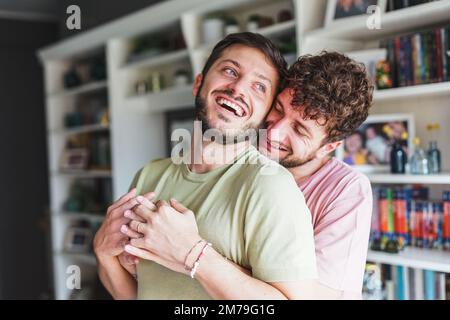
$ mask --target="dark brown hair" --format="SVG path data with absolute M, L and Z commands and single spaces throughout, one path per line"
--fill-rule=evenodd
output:
M 292 106 L 302 107 L 303 118 L 315 120 L 321 125 L 325 125 L 327 136 L 323 144 L 342 140 L 354 132 L 367 118 L 369 109 L 372 103 L 373 87 L 368 80 L 365 67 L 344 55 L 339 53 L 322 51 L 319 55 L 302 55 L 291 67 L 285 80 L 285 88 L 293 88 Z
M 215 61 L 219 59 L 223 51 L 229 47 L 235 45 L 242 45 L 258 49 L 266 56 L 273 65 L 273 67 L 277 70 L 279 77 L 277 92 L 278 93 L 281 88 L 282 79 L 287 75 L 287 64 L 280 51 L 270 40 L 259 34 L 248 32 L 243 32 L 239 33 L 234 33 L 227 36 L 222 40 L 216 44 L 204 66 L 202 73 L 203 79 Z

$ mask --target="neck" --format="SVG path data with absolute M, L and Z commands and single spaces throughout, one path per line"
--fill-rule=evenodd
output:
M 220 167 L 231 163 L 245 150 L 250 146 L 250 143 L 246 141 L 234 144 L 225 145 L 214 142 L 207 142 L 203 141 L 199 142 L 192 140 L 191 146 L 191 163 L 187 166 L 192 172 L 199 173 L 205 173 Z
M 288 169 L 292 175 L 293 175 L 295 180 L 298 184 L 306 180 L 312 175 L 324 166 L 331 158 L 330 156 L 326 156 L 326 157 L 318 159 L 315 158 L 309 161 L 302 165 Z

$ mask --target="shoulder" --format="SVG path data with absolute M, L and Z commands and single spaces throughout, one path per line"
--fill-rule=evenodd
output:
M 156 159 L 149 162 L 138 171 L 135 176 L 134 181 L 135 186 L 139 188 L 146 180 L 151 179 L 153 180 L 154 178 L 162 175 L 173 163 L 171 158 L 163 158 L 161 159 Z
M 370 181 L 367 176 L 351 167 L 347 164 L 333 157 L 327 165 L 326 164 L 327 168 L 323 168 L 328 172 L 323 176 L 322 182 L 330 185 L 335 185 L 337 190 L 347 190 L 351 189 L 352 192 L 349 194 L 358 194 L 365 195 L 371 192 L 371 185 Z

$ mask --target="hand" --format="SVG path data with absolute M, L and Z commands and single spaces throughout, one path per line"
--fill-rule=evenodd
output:
M 129 223 L 130 219 L 124 217 L 124 212 L 139 204 L 136 199 L 136 189 L 133 189 L 123 196 L 109 207 L 106 214 L 105 219 L 95 236 L 93 244 L 95 253 L 98 258 L 107 258 L 116 257 L 124 251 L 124 246 L 128 243 L 129 238 L 120 232 L 120 227 L 124 224 Z M 154 196 L 154 193 L 148 193 L 144 196 L 151 200 Z
M 137 273 L 137 271 L 136 267 L 139 262 L 139 258 L 129 253 L 124 251 L 118 257 L 118 259 L 122 267 L 135 277 Z
M 175 271 L 186 273 L 184 266 L 186 256 L 191 248 L 201 239 L 199 235 L 194 213 L 173 199 L 170 201 L 170 205 L 163 201 L 158 202 L 155 207 L 144 198 L 138 197 L 137 199 L 140 204 L 133 209 L 133 216 L 129 216 L 133 219 L 130 223 L 128 231 L 143 234 L 144 238 L 135 238 L 130 241 L 130 245 L 125 246 L 125 251 L 138 257 L 156 262 L 165 266 Z M 131 236 L 132 232 L 128 232 L 127 235 Z

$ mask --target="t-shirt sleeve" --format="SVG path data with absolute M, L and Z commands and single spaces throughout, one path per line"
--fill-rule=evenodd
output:
M 141 170 L 138 170 L 133 179 L 130 185 L 128 190 L 130 191 L 133 188 L 137 187 L 137 184 L 140 176 L 143 170 L 143 168 L 139 169 Z
M 327 286 L 340 290 L 357 293 L 361 293 L 365 265 L 366 261 L 372 211 L 372 195 L 370 183 L 366 178 L 357 178 L 352 181 L 330 205 L 325 208 L 321 216 L 319 223 L 315 226 L 316 232 L 315 236 L 316 246 L 318 250 L 317 260 L 320 276 L 320 281 Z
M 266 282 L 298 281 L 300 280 L 317 278 L 316 264 L 311 216 L 303 196 L 289 172 L 284 170 L 280 173 L 269 175 L 258 175 L 255 180 L 253 189 L 249 197 L 248 208 L 245 219 L 244 232 L 246 255 L 254 277 Z

